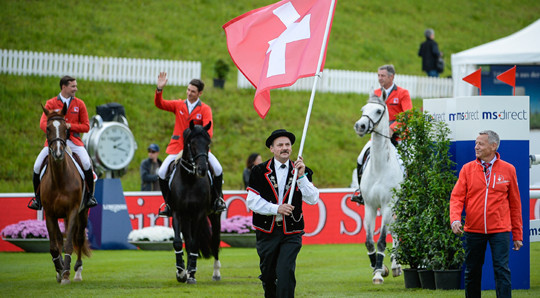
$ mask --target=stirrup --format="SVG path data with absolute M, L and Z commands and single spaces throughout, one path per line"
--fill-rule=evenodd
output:
M 163 218 L 171 217 L 172 215 L 172 211 L 169 206 L 165 203 L 162 203 L 159 208 L 158 213 L 158 217 L 165 217 Z M 160 209 L 164 208 L 163 209 L 163 210 Z
M 361 205 L 364 205 L 364 200 L 361 193 L 360 189 L 357 189 L 353 194 L 350 201 L 355 202 Z
M 36 199 L 38 198 L 33 198 L 28 202 L 27 207 L 34 210 L 38 210 L 38 211 L 42 209 L 42 204 Z
M 227 209 L 226 204 L 223 198 L 221 197 L 220 197 L 215 200 L 213 208 L 214 209 L 214 213 L 218 214 L 221 213 Z
M 87 194 L 88 196 L 87 203 L 86 201 L 86 206 L 87 208 L 91 208 L 97 206 L 98 204 L 98 203 L 93 194 Z

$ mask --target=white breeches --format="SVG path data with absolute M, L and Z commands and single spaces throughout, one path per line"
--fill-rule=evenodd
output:
M 158 175 L 161 179 L 165 179 L 166 177 L 167 170 L 171 162 L 173 162 L 176 158 L 178 154 L 173 154 L 166 157 L 158 171 Z M 210 152 L 208 154 L 208 160 L 211 166 L 214 170 L 214 172 L 216 176 L 220 176 L 222 174 L 223 170 L 221 165 L 215 156 Z
M 367 149 L 371 147 L 372 142 L 371 138 L 366 144 L 357 158 L 357 163 L 362 166 L 364 166 L 362 162 L 366 153 Z M 403 164 L 403 162 L 400 155 L 399 154 L 398 150 L 393 146 L 391 146 L 391 151 L 392 149 L 395 153 L 403 173 L 405 173 L 405 168 Z
M 89 170 L 91 167 L 91 161 L 89 156 L 84 146 L 78 146 L 74 144 L 71 140 L 67 140 L 67 145 L 71 148 L 72 152 L 78 155 L 80 159 L 82 164 L 83 170 Z M 39 174 L 40 168 L 44 160 L 48 156 L 49 152 L 49 147 L 44 147 L 39 154 L 36 159 L 34 165 L 34 173 Z

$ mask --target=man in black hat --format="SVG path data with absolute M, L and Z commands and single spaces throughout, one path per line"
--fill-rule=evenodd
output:
M 157 144 L 151 143 L 148 148 L 148 158 L 144 160 L 141 164 L 140 168 L 141 182 L 141 191 L 160 191 L 160 186 L 159 181 L 158 171 L 162 163 L 162 161 L 158 158 L 160 149 Z
M 302 210 L 302 200 L 311 205 L 317 204 L 319 196 L 319 190 L 311 183 L 313 171 L 306 167 L 301 156 L 294 163 L 289 159 L 295 139 L 294 134 L 283 129 L 273 131 L 266 141 L 266 145 L 275 157 L 253 167 L 249 180 L 247 202 L 248 207 L 253 211 L 253 225 L 256 230 L 257 250 L 260 260 L 260 265 L 261 274 L 259 278 L 262 282 L 266 297 L 293 297 L 296 283 L 295 274 L 296 258 L 301 248 L 304 225 Z M 291 204 L 287 203 L 293 179 L 294 171 L 298 171 Z

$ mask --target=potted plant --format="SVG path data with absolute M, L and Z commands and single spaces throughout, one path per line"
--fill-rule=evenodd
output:
M 245 216 L 237 215 L 229 218 L 223 219 L 221 221 L 221 240 L 229 245 L 233 247 L 255 247 L 256 241 L 255 231 L 253 230 L 252 223 L 252 216 Z
M 396 220 L 392 227 L 400 240 L 400 244 L 392 250 L 398 261 L 404 264 L 408 264 L 412 269 L 426 270 L 425 274 L 428 279 L 434 280 L 431 271 L 452 268 L 460 268 L 464 258 L 463 248 L 460 239 L 452 233 L 449 224 L 449 198 L 456 180 L 454 168 L 455 164 L 450 158 L 449 151 L 450 144 L 449 137 L 449 130 L 445 123 L 433 121 L 429 114 L 414 109 L 398 115 L 397 120 L 401 124 L 396 131 L 400 136 L 401 142 L 396 146 L 405 166 L 406 176 L 400 188 L 394 191 L 399 199 L 394 208 Z M 431 284 L 425 288 L 435 288 Z
M 172 250 L 173 248 L 172 242 L 174 239 L 174 231 L 172 228 L 163 226 L 153 226 L 131 231 L 128 236 L 128 242 L 138 247 L 143 250 Z
M 45 220 L 23 220 L 13 224 L 11 224 L 5 227 L 0 233 L 2 236 L 3 240 L 7 241 L 21 248 L 27 252 L 49 252 L 50 248 L 49 241 L 49 237 Z M 65 230 L 63 222 L 59 222 L 59 228 L 63 234 Z
M 222 59 L 218 59 L 214 65 L 215 77 L 213 81 L 214 83 L 214 87 L 223 89 L 224 87 L 225 81 L 230 69 L 228 64 Z

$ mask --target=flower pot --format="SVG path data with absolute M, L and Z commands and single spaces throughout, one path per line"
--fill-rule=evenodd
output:
M 435 279 L 436 289 L 451 290 L 460 289 L 461 281 L 461 269 L 454 269 L 452 270 L 434 270 L 434 275 Z
M 434 274 L 433 270 L 418 270 L 418 274 L 421 285 L 423 289 L 436 289 Z
M 138 247 L 139 249 L 144 250 L 153 250 L 168 251 L 173 250 L 173 248 L 172 241 L 129 241 L 129 243 L 134 245 Z
M 213 84 L 215 88 L 218 88 L 223 89 L 224 87 L 225 81 L 224 79 L 220 79 L 214 78 L 213 80 Z
M 237 234 L 233 233 L 222 233 L 221 236 L 221 241 L 222 241 L 226 243 L 232 247 L 250 247 L 252 248 L 256 247 L 256 234 L 254 233 Z
M 20 238 L 3 238 L 3 240 L 7 241 L 19 247 L 25 251 L 28 252 L 49 252 L 50 250 L 50 246 L 49 239 L 45 238 L 30 238 L 26 239 Z
M 421 288 L 421 285 L 417 269 L 411 268 L 404 268 L 403 270 L 404 276 L 405 288 Z

